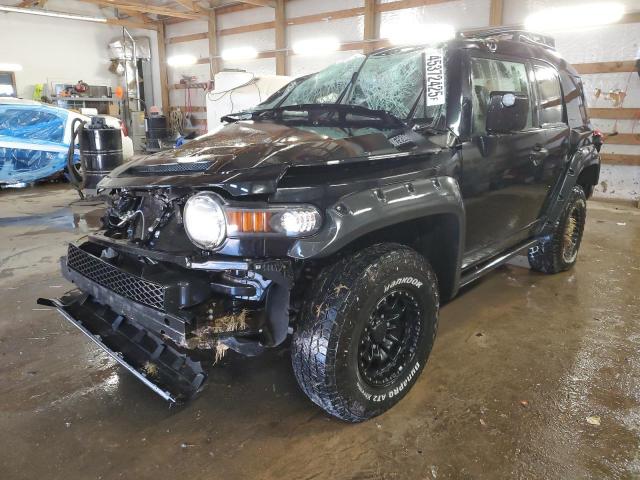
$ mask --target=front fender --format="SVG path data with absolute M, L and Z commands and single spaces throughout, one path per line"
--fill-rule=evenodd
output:
M 446 214 L 454 215 L 458 224 L 456 279 L 459 277 L 460 263 L 462 258 L 465 234 L 465 211 L 458 182 L 452 177 L 443 176 L 427 179 L 422 179 L 389 185 L 379 188 L 366 190 L 347 195 L 327 210 L 326 224 L 320 233 L 312 237 L 299 240 L 293 244 L 288 253 L 290 257 L 300 259 L 320 258 L 330 256 L 355 240 L 371 232 L 400 223 L 433 215 Z

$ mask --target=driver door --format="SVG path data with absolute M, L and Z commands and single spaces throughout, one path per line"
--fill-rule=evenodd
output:
M 533 106 L 534 102 L 530 65 L 525 60 L 493 55 L 485 57 L 469 57 L 470 70 L 468 90 L 471 107 L 468 119 L 469 131 L 468 140 L 462 144 L 462 172 L 461 185 L 467 220 L 465 257 L 463 261 L 463 269 L 479 263 L 528 238 L 539 217 L 544 196 L 540 194 L 543 187 L 543 167 L 546 154 L 544 133 L 538 128 Z M 515 92 L 528 98 L 529 104 L 528 117 L 524 129 L 507 133 L 491 133 L 486 130 L 487 111 L 491 92 Z

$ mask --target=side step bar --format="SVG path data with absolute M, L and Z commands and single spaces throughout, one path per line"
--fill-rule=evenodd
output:
M 133 322 L 94 301 L 86 294 L 76 290 L 68 293 L 60 299 L 38 298 L 38 304 L 55 308 L 62 316 L 77 328 L 117 362 L 144 384 L 171 404 L 181 403 L 193 397 L 201 390 L 206 379 L 206 375 L 200 363 L 193 360 L 164 342 L 157 336 L 145 330 Z
M 492 270 L 504 264 L 524 250 L 531 248 L 538 244 L 539 240 L 537 239 L 532 239 L 516 246 L 482 264 L 472 268 L 464 272 L 460 281 L 460 286 L 463 287 L 471 283 Z

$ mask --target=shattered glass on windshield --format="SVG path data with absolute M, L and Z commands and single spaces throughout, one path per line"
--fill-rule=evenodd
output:
M 286 106 L 306 104 L 335 103 L 348 84 L 351 80 L 353 75 L 360 67 L 365 57 L 362 55 L 357 55 L 345 61 L 334 64 L 312 76 L 295 88 L 280 106 Z
M 350 97 L 345 103 L 361 106 L 375 110 L 385 110 L 399 118 L 407 118 L 422 89 L 423 74 L 422 67 L 422 51 L 413 51 L 401 54 L 374 56 L 369 58 L 361 70 Z
M 408 47 L 389 50 L 367 56 L 359 54 L 345 61 L 334 64 L 315 74 L 297 79 L 293 81 L 255 109 L 259 111 L 265 111 L 270 109 L 306 105 L 330 105 L 339 104 L 356 106 L 371 110 L 384 111 L 399 119 L 406 120 L 410 118 L 426 120 L 431 124 L 443 112 L 443 105 L 426 105 L 424 94 L 425 76 L 425 48 Z M 289 112 L 289 116 L 298 115 Z

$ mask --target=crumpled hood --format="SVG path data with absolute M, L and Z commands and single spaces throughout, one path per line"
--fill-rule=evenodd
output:
M 271 122 L 240 121 L 225 126 L 219 130 L 198 138 L 178 149 L 140 157 L 116 169 L 100 183 L 100 188 L 110 188 L 140 186 L 175 186 L 200 185 L 211 186 L 220 185 L 232 179 L 236 183 L 254 178 L 263 184 L 259 187 L 260 192 L 272 191 L 277 181 L 289 167 L 327 165 L 349 160 L 367 160 L 376 155 L 393 155 L 403 151 L 403 144 L 416 146 L 411 142 L 424 143 L 425 137 L 409 130 L 388 139 L 395 131 L 372 128 L 361 128 L 357 129 L 316 126 L 292 126 Z M 401 143 L 394 140 L 402 136 Z

